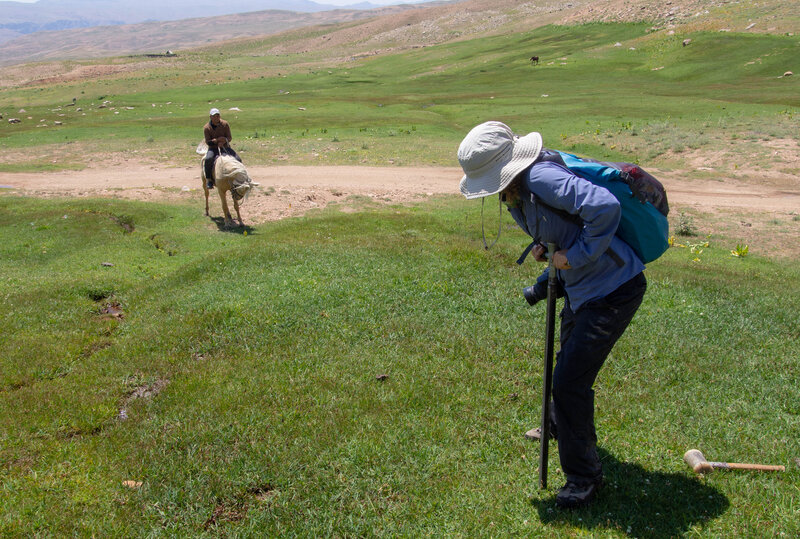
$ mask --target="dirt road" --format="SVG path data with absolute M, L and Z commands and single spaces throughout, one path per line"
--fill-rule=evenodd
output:
M 458 183 L 462 174 L 458 167 L 411 167 L 285 166 L 281 167 L 251 166 L 248 172 L 260 185 L 244 204 L 242 214 L 245 223 L 251 225 L 300 215 L 335 202 L 342 212 L 359 206 L 360 200 L 368 199 L 374 203 L 403 204 L 442 194 L 458 196 Z M 800 256 L 800 187 L 795 183 L 784 181 L 760 186 L 753 178 L 762 177 L 755 174 L 747 178 L 721 181 L 686 179 L 688 174 L 650 169 L 665 185 L 669 198 L 672 219 L 676 224 L 682 211 L 690 215 L 697 233 L 703 235 L 711 233 L 728 239 L 726 245 L 748 244 L 752 253 L 796 259 Z M 196 204 L 199 212 L 204 207 L 203 191 L 196 168 L 172 168 L 160 166 L 125 165 L 55 173 L 0 174 L 0 193 L 14 193 L 45 197 L 106 197 Z M 210 198 L 211 217 L 221 216 L 221 206 L 215 191 Z
M 243 216 L 247 221 L 256 223 L 299 215 L 310 209 L 323 207 L 332 202 L 344 203 L 352 196 L 368 197 L 376 202 L 405 203 L 438 194 L 457 194 L 461 172 L 459 168 L 371 167 L 329 166 L 311 167 L 292 166 L 274 167 L 254 166 L 249 168 L 250 176 L 261 185 L 254 195 L 250 197 L 243 208 Z M 112 197 L 142 200 L 189 200 L 202 198 L 202 189 L 197 169 L 191 168 L 172 168 L 139 165 L 52 173 L 2 174 L 0 185 L 19 193 L 34 196 Z M 785 212 L 800 211 L 800 190 L 754 185 L 750 183 L 697 180 L 688 180 L 654 170 L 667 189 L 672 207 L 697 207 L 705 210 L 724 209 L 739 209 L 750 212 Z M 220 213 L 219 199 L 214 194 L 211 203 L 212 216 Z

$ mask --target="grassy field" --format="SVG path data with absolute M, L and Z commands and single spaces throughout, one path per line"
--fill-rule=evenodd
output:
M 612 536 L 796 536 L 798 528 L 800 393 L 797 313 L 800 277 L 796 267 L 750 256 L 735 259 L 724 245 L 673 249 L 648 269 L 649 289 L 643 306 L 597 381 L 597 420 L 609 486 L 594 508 L 571 513 L 554 511 L 553 494 L 562 481 L 556 453 L 551 456 L 551 490 L 536 489 L 537 447 L 521 437 L 537 420 L 545 312 L 522 302 L 520 287 L 533 281 L 540 267 L 513 263 L 526 240 L 519 230 L 509 231 L 492 251 L 481 250 L 474 232 L 477 207 L 450 196 L 413 207 L 392 207 L 347 214 L 331 210 L 238 233 L 215 234 L 194 208 L 117 201 L 4 199 L 0 199 L 2 370 L 0 376 L 0 535 L 345 535 L 576 536 L 585 533 Z M 687 448 L 700 447 L 710 459 L 786 464 L 785 474 L 721 473 L 695 479 L 680 458 Z M 683 244 L 704 243 L 704 238 L 686 237 Z
M 192 206 L 112 200 L 31 199 L 3 193 L 0 204 L 0 536 L 428 536 L 789 537 L 800 535 L 800 333 L 800 271 L 792 260 L 733 256 L 735 234 L 711 234 L 671 214 L 677 245 L 648 268 L 649 289 L 642 308 L 609 359 L 597 382 L 597 423 L 608 485 L 595 506 L 577 512 L 558 512 L 552 500 L 563 479 L 553 450 L 549 491 L 537 489 L 538 448 L 521 435 L 538 421 L 544 324 L 543 306 L 529 308 L 519 293 L 541 270 L 535 263 L 514 264 L 527 239 L 509 224 L 495 249 L 483 251 L 477 234 L 480 206 L 453 195 L 410 206 L 364 205 L 361 212 L 319 211 L 298 218 L 227 232 Z M 267 65 L 278 60 L 229 52 L 214 63 L 199 54 L 179 68 L 49 87 L 2 90 L 3 108 L 32 117 L 0 131 L 0 172 L 84 166 L 89 155 L 123 153 L 163 163 L 190 163 L 209 105 L 224 109 L 248 163 L 454 165 L 455 147 L 471 125 L 490 118 L 504 120 L 518 131 L 539 129 L 550 146 L 601 156 L 670 164 L 688 150 L 796 137 L 798 77 L 779 77 L 797 59 L 798 37 L 708 33 L 648 34 L 646 25 L 591 24 L 447 44 L 325 69 Z M 697 479 L 682 461 L 683 451 L 698 446 L 712 460 L 785 464 L 786 473 L 720 473 Z M 526 58 L 536 52 L 543 64 L 532 68 Z M 798 228 L 797 216 L 781 227 Z

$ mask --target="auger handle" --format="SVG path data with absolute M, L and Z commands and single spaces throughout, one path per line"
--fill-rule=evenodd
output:
M 539 467 L 539 483 L 541 489 L 547 489 L 548 454 L 549 450 L 550 426 L 550 405 L 552 389 L 552 378 L 554 351 L 555 317 L 557 290 L 557 274 L 552 255 L 557 249 L 555 243 L 548 243 L 548 283 L 546 317 L 546 336 L 544 358 L 544 365 L 541 418 L 541 436 L 540 441 L 541 447 Z

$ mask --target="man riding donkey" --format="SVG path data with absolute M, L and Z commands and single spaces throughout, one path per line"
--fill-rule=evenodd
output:
M 229 144 L 232 139 L 230 126 L 228 122 L 221 119 L 220 111 L 215 107 L 210 110 L 210 118 L 208 123 L 204 127 L 204 134 L 205 142 L 208 148 L 204 162 L 205 176 L 207 180 L 207 188 L 210 189 L 214 187 L 214 180 L 213 176 L 214 164 L 217 157 L 222 154 L 230 155 L 242 163 L 242 160 Z

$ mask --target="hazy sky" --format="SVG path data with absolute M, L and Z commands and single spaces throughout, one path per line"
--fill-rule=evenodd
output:
M 343 6 L 359 3 L 363 0 L 311 0 L 323 4 Z M 380 5 L 407 3 L 417 3 L 423 0 L 366 0 L 373 4 Z M 32 3 L 38 0 L 10 0 L 13 1 L 27 3 Z

